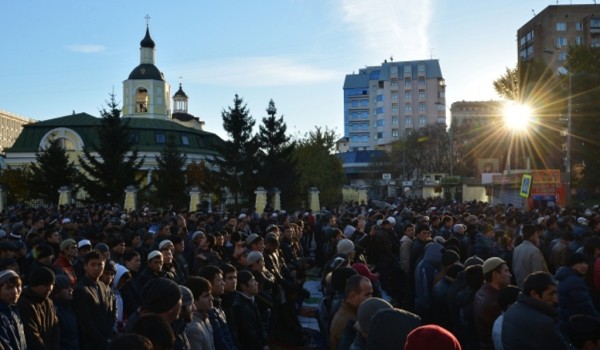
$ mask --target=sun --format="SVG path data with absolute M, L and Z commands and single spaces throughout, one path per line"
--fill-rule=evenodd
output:
M 503 112 L 504 123 L 508 129 L 519 132 L 526 131 L 531 120 L 532 116 L 532 109 L 527 105 L 510 102 L 505 105 Z

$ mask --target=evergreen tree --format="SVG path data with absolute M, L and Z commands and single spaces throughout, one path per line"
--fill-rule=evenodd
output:
M 29 167 L 25 166 L 14 168 L 8 166 L 7 168 L 0 171 L 0 184 L 7 192 L 7 203 L 21 203 L 32 198 L 29 183 L 29 179 L 31 176 L 31 172 Z
M 74 193 L 79 186 L 79 179 L 80 175 L 75 165 L 71 162 L 65 149 L 62 145 L 60 139 L 52 139 L 46 147 L 36 153 L 36 162 L 29 165 L 31 176 L 28 180 L 29 189 L 32 197 L 42 199 L 53 204 L 57 204 L 59 197 L 59 189 L 63 186 L 69 186 Z
M 570 48 L 568 58 L 568 66 L 571 76 L 571 94 L 572 98 L 571 115 L 572 126 L 571 131 L 571 151 L 572 181 L 578 188 L 585 189 L 587 193 L 597 194 L 597 190 L 600 186 L 600 158 L 597 151 L 600 144 L 600 125 L 597 121 L 600 114 L 600 107 L 598 103 L 600 99 L 600 60 L 600 48 L 591 48 L 583 45 Z M 564 86 L 569 87 L 568 76 L 566 74 Z M 581 194 L 586 193 L 581 190 Z
M 161 152 L 160 156 L 157 156 L 156 159 L 158 166 L 154 173 L 158 176 L 154 182 L 157 193 L 158 200 L 160 201 L 159 206 L 163 207 L 171 205 L 177 209 L 184 207 L 187 202 L 186 183 L 186 156 L 179 151 L 176 144 L 174 135 L 169 135 L 166 145 Z
M 336 138 L 335 132 L 326 128 L 323 131 L 320 127 L 316 127 L 314 131 L 310 131 L 303 139 L 299 140 L 293 154 L 294 159 L 297 163 L 298 173 L 300 174 L 298 184 L 299 192 L 306 197 L 310 188 L 315 187 L 319 188 L 321 202 L 329 206 L 338 205 L 342 199 L 342 187 L 345 183 L 346 179 L 344 174 L 342 161 L 333 154 Z
M 282 116 L 278 118 L 274 101 L 270 100 L 268 108 L 266 110 L 268 116 L 263 118 L 259 130 L 258 139 L 261 147 L 260 160 L 261 167 L 259 173 L 260 185 L 267 188 L 271 188 L 275 187 L 281 190 L 282 196 L 281 198 L 283 207 L 288 207 L 296 198 L 298 176 L 294 160 L 291 157 L 295 147 L 295 142 L 290 141 L 290 137 L 286 135 L 287 127 Z
M 100 112 L 102 117 L 99 126 L 97 127 L 98 143 L 85 148 L 83 157 L 79 157 L 80 164 L 85 173 L 83 180 L 83 186 L 92 201 L 114 203 L 119 203 L 123 201 L 125 188 L 130 185 L 136 185 L 140 183 L 143 177 L 136 177 L 136 173 L 143 166 L 144 158 L 140 158 L 129 137 L 129 130 L 128 121 L 120 118 L 121 111 L 118 107 L 114 94 L 110 94 L 110 98 L 107 102 L 107 108 L 103 108 Z
M 240 97 L 236 94 L 234 98 L 234 106 L 222 111 L 223 127 L 229 136 L 229 140 L 225 141 L 217 150 L 220 156 L 211 160 L 212 164 L 216 169 L 217 176 L 221 179 L 223 185 L 228 188 L 229 192 L 234 198 L 235 206 L 238 207 L 241 198 L 249 199 L 255 189 L 256 179 L 258 168 L 257 157 L 259 149 L 259 143 L 256 136 L 252 132 L 255 121 L 249 113 L 246 105 Z

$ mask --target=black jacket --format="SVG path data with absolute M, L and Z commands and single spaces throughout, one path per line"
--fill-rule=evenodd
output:
M 35 293 L 27 286 L 24 290 L 18 302 L 18 306 L 26 337 L 27 346 L 29 350 L 42 349 L 60 349 L 60 328 L 53 303 L 49 298 L 44 298 Z
M 95 282 L 84 276 L 78 283 L 73 293 L 73 302 L 72 304 L 76 314 L 79 327 L 80 337 L 79 336 L 80 349 L 85 350 L 106 350 L 113 335 L 113 330 L 116 320 L 115 305 L 108 288 L 103 282 Z
M 237 292 L 232 307 L 233 315 L 233 319 L 236 325 L 235 330 L 238 344 L 238 348 L 246 350 L 262 350 L 267 345 L 267 341 L 258 307 L 255 301 L 250 299 L 241 293 Z

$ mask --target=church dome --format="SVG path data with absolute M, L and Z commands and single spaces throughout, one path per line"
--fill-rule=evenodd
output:
M 133 80 L 133 79 L 140 80 L 157 80 L 164 81 L 163 75 L 154 64 L 145 64 L 141 64 L 134 68 L 130 74 L 128 79 Z
M 182 88 L 182 84 L 180 84 L 178 91 L 175 93 L 173 97 L 181 97 L 188 98 L 188 97 L 185 93 Z
M 149 32 L 149 28 L 147 28 L 145 36 L 140 43 L 141 47 L 144 48 L 155 48 L 155 44 L 151 37 Z

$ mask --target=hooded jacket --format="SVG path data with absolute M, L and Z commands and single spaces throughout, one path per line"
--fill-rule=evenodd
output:
M 570 267 L 566 266 L 561 266 L 555 274 L 555 279 L 559 282 L 557 287 L 558 297 L 558 313 L 561 329 L 565 330 L 570 317 L 577 314 L 586 314 L 600 319 L 600 313 L 595 308 L 591 297 L 582 275 Z
M 431 313 L 433 282 L 436 275 L 439 272 L 440 268 L 442 252 L 442 245 L 438 243 L 434 242 L 427 245 L 425 251 L 423 259 L 417 264 L 415 271 L 415 312 L 420 315 L 424 322 L 428 322 L 431 321 Z

